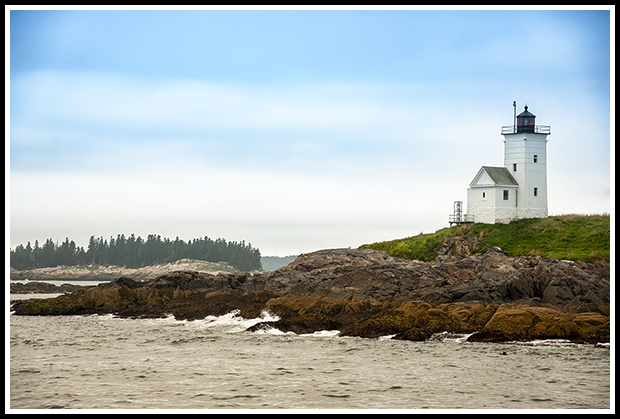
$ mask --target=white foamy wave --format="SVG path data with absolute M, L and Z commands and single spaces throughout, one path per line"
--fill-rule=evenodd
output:
M 234 310 L 222 316 L 208 316 L 201 320 L 197 320 L 193 322 L 196 325 L 205 326 L 211 328 L 223 329 L 231 333 L 244 331 L 248 328 L 262 322 L 273 322 L 279 320 L 279 317 L 271 315 L 268 311 L 263 311 L 258 318 L 248 319 L 239 316 L 240 310 Z
M 107 313 L 109 314 L 94 314 L 84 315 L 87 317 L 94 317 L 101 320 L 117 319 L 116 315 L 112 313 Z
M 253 333 L 257 334 L 278 335 L 295 335 L 295 333 L 293 332 L 284 332 L 276 328 L 271 327 L 267 327 L 259 330 L 254 331 Z
M 288 332 L 284 332 L 276 328 L 270 327 L 266 327 L 259 330 L 252 332 L 257 334 L 280 335 L 293 335 L 303 337 L 335 337 L 339 335 L 340 331 L 338 330 L 324 330 L 306 334 L 301 334 L 297 335 L 296 333 L 290 331 Z
M 580 344 L 571 342 L 570 340 L 562 339 L 543 339 L 545 340 L 520 341 L 514 341 L 509 343 L 521 346 L 540 347 L 566 347 L 564 348 L 573 347 L 579 347 Z
M 279 317 L 271 315 L 268 311 L 263 311 L 258 318 L 246 319 L 239 316 L 240 310 L 234 310 L 226 314 L 219 316 L 207 316 L 203 319 L 195 320 L 178 320 L 171 314 L 166 314 L 166 317 L 139 320 L 149 324 L 158 325 L 165 324 L 180 327 L 188 327 L 193 329 L 210 328 L 219 330 L 228 333 L 232 333 L 241 332 L 258 323 L 265 322 L 273 322 L 279 320 Z M 103 320 L 126 321 L 130 321 L 133 319 L 124 319 L 112 314 L 101 315 L 93 314 Z
M 469 334 L 461 334 L 451 333 L 444 331 L 445 332 L 437 333 L 433 334 L 427 341 L 438 341 L 447 342 L 445 341 L 452 342 L 461 343 L 466 342 L 469 337 L 473 335 L 473 333 Z
M 467 334 L 455 339 L 455 342 L 460 343 L 467 342 L 468 338 L 477 332 L 475 332 L 473 333 Z
M 379 341 L 390 340 L 395 336 L 397 335 L 395 334 L 391 334 L 393 335 L 380 336 L 378 339 Z

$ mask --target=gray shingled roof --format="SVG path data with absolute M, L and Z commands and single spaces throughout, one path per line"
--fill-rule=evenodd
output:
M 498 185 L 514 185 L 518 186 L 518 184 L 512 175 L 507 168 L 503 167 L 495 167 L 483 166 L 483 168 L 489 176 L 494 183 Z

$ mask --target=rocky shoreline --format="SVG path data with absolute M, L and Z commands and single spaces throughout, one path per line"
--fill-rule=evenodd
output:
M 123 275 L 112 281 L 51 299 L 25 300 L 13 303 L 12 308 L 16 315 L 113 314 L 123 317 L 160 317 L 171 315 L 178 319 L 200 319 L 210 315 L 222 315 L 237 309 L 244 318 L 256 318 L 265 310 L 279 317 L 278 321 L 255 325 L 251 330 L 274 327 L 284 332 L 307 333 L 323 330 L 339 330 L 341 335 L 374 338 L 391 334 L 395 339 L 426 340 L 435 332 L 470 333 L 469 341 L 504 341 L 546 339 L 569 339 L 575 342 L 610 342 L 610 266 L 604 264 L 563 261 L 533 257 L 510 257 L 496 247 L 482 255 L 462 256 L 441 255 L 434 263 L 407 260 L 391 257 L 386 252 L 368 249 L 331 249 L 301 255 L 292 263 L 275 271 L 247 273 L 211 273 L 183 270 L 169 272 L 143 283 Z

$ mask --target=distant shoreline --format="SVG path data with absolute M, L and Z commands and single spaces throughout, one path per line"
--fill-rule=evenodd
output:
M 239 272 L 226 262 L 212 262 L 188 259 L 182 259 L 172 263 L 149 266 L 141 268 L 127 268 L 116 266 L 60 266 L 19 271 L 13 268 L 10 269 L 10 280 L 15 281 L 19 280 L 38 281 L 111 281 L 122 276 L 129 277 L 135 280 L 144 281 L 153 279 L 170 272 L 181 270 L 197 271 L 213 274 Z

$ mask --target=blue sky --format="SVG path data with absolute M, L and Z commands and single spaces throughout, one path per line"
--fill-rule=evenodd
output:
M 206 236 L 250 243 L 265 255 L 286 255 L 401 238 L 446 227 L 454 200 L 466 201 L 466 189 L 481 165 L 503 166 L 502 125 L 512 125 L 513 101 L 537 115 L 537 123 L 552 126 L 548 144 L 549 214 L 610 212 L 612 199 L 610 38 L 615 10 L 557 10 L 10 10 L 9 78 L 10 98 L 8 207 L 11 249 L 21 243 L 68 238 L 85 247 L 90 236 L 153 235 L 187 240 Z

